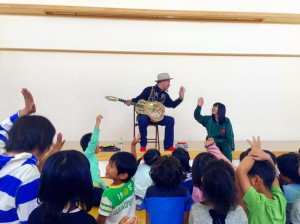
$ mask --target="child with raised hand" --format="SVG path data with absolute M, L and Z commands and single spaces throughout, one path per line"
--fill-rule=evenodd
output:
M 290 223 L 290 216 L 293 205 L 294 204 L 296 200 L 300 198 L 300 177 L 298 173 L 299 163 L 298 158 L 298 154 L 296 153 L 287 153 L 281 155 L 277 157 L 277 166 L 280 172 L 280 176 L 283 181 L 284 182 L 282 186 L 284 194 L 285 194 L 287 203 L 286 212 L 286 223 Z
M 42 170 L 38 196 L 38 200 L 42 204 L 29 215 L 28 224 L 39 224 L 43 223 L 52 224 L 79 224 L 83 223 L 88 224 L 96 224 L 96 220 L 92 216 L 87 213 L 92 207 L 93 186 L 89 168 L 89 163 L 85 156 L 82 153 L 75 150 L 64 150 L 50 156 L 47 160 Z
M 250 224 L 263 223 L 281 224 L 286 222 L 286 199 L 279 185 L 273 161 L 270 155 L 261 150 L 261 145 L 259 136 L 257 139 L 253 137 L 253 141 L 248 141 L 251 146 L 251 150 L 248 155 L 240 163 L 236 172 L 239 184 L 244 195 L 242 199 L 247 209 L 247 215 Z
M 5 152 L 4 145 L 5 147 L 5 144 L 8 140 L 8 133 L 16 119 L 17 119 L 24 116 L 29 115 L 36 112 L 36 109 L 33 97 L 31 93 L 28 89 L 24 88 L 22 88 L 21 92 L 23 96 L 25 105 L 23 109 L 19 110 L 18 112 L 12 115 L 8 118 L 4 120 L 0 123 L 0 154 Z
M 202 153 L 196 156 L 196 157 L 193 162 L 192 171 L 192 177 L 194 186 L 193 189 L 192 197 L 195 203 L 196 202 L 200 202 L 204 201 L 204 198 L 203 193 L 201 189 L 201 184 L 202 180 L 201 180 L 205 166 L 211 161 L 214 160 L 223 160 L 229 164 L 235 171 L 236 167 L 234 164 L 231 163 L 231 162 L 220 150 L 216 145 L 214 140 L 213 138 L 209 138 L 205 140 L 204 145 L 207 151 L 207 153 Z
M 153 185 L 153 182 L 151 178 L 149 173 L 152 165 L 159 159 L 161 155 L 158 149 L 148 149 L 141 158 L 137 160 L 138 167 L 134 178 L 135 189 L 136 205 L 136 210 L 143 210 L 141 206 L 143 200 L 145 196 L 147 188 L 152 185 Z M 131 152 L 136 158 L 136 145 L 139 141 L 140 140 L 140 136 L 138 133 L 138 136 L 134 138 L 132 142 L 131 143 Z M 144 163 L 140 163 L 143 159 Z
M 210 137 L 211 138 L 206 139 L 206 142 L 205 140 L 204 145 L 207 151 L 208 152 L 216 156 L 216 157 L 219 161 L 221 159 L 228 163 L 235 171 L 237 167 L 223 154 L 217 146 L 214 139 Z
M 239 223 L 244 224 L 248 223 L 247 217 L 242 207 L 237 204 L 237 188 L 235 182 L 235 173 L 232 167 L 228 163 L 223 160 L 213 160 L 205 167 L 201 185 L 204 193 L 205 199 L 203 203 L 196 203 L 192 206 L 189 218 L 189 224 L 212 223 L 226 223 L 231 224 Z
M 100 204 L 99 210 L 99 214 L 97 218 L 98 224 L 102 224 L 104 223 L 111 224 L 115 224 L 119 222 L 124 216 L 135 216 L 135 205 L 134 182 L 132 179 L 137 169 L 137 163 L 135 157 L 131 153 L 127 152 L 117 152 L 110 158 L 109 162 L 106 167 L 106 178 L 112 179 L 112 184 L 103 192 Z
M 89 161 L 90 165 L 90 170 L 92 177 L 94 189 L 93 187 L 93 206 L 99 206 L 101 198 L 103 191 L 107 188 L 104 182 L 101 178 L 100 176 L 100 172 L 98 160 L 95 154 L 99 152 L 99 144 L 100 124 L 103 117 L 100 113 L 98 116 L 97 114 L 95 126 L 93 130 L 93 133 L 88 133 L 81 137 L 80 144 L 83 150 L 85 155 Z
M 173 156 L 179 160 L 184 172 L 186 176 L 186 177 L 180 185 L 181 186 L 187 188 L 190 194 L 192 194 L 193 188 L 192 175 L 192 171 L 189 161 L 190 163 L 190 157 L 188 151 L 183 148 L 179 147 L 172 152 L 172 156 Z
M 147 190 L 145 197 L 142 204 L 142 208 L 143 208 L 147 211 L 146 215 L 146 219 L 147 223 L 154 224 L 159 223 L 180 224 L 188 222 L 188 218 L 189 212 L 193 202 L 189 193 L 187 189 L 183 187 L 180 187 L 180 183 L 186 178 L 179 162 L 174 156 L 162 156 L 153 164 L 150 171 L 150 175 L 155 185 L 150 186 Z
M 0 155 L 0 209 L 0 223 L 26 223 L 29 215 L 34 208 L 38 206 L 37 202 L 38 186 L 40 179 L 40 173 L 37 166 L 39 162 L 42 163 L 48 156 L 57 151 L 62 147 L 63 141 L 59 142 L 59 144 L 55 144 L 51 151 L 50 150 L 55 133 L 55 129 L 52 123 L 47 118 L 40 116 L 34 115 L 32 116 L 24 116 L 16 120 L 8 133 L 8 141 L 6 145 L 6 153 Z

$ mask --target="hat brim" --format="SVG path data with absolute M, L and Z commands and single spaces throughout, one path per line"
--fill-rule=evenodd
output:
M 156 82 L 168 80 L 172 80 L 174 78 L 170 78 L 168 79 L 156 80 L 154 81 Z

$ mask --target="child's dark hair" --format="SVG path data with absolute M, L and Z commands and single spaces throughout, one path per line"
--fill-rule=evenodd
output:
M 223 160 L 215 160 L 217 161 L 212 161 L 206 166 L 203 177 L 202 186 L 204 196 L 206 201 L 210 201 L 213 205 L 214 208 L 218 214 L 222 215 L 226 215 L 229 210 L 236 207 L 238 195 L 237 190 L 234 179 L 234 171 L 232 167 L 227 163 Z
M 151 166 L 156 162 L 161 155 L 160 151 L 156 149 L 148 149 L 143 156 L 143 157 L 137 160 L 138 165 L 139 165 L 142 159 L 143 159 L 146 165 Z
M 212 154 L 207 152 L 203 152 L 203 153 L 198 154 L 193 161 L 192 168 L 192 179 L 193 185 L 201 189 L 201 180 L 205 166 L 212 161 L 216 160 L 217 158 Z
M 179 160 L 172 156 L 170 156 L 164 155 L 166 156 L 162 156 L 153 164 L 149 173 L 154 183 L 157 187 L 170 188 L 175 188 L 179 186 L 182 181 L 187 177 L 184 173 L 180 163 Z
M 226 122 L 226 117 L 225 119 L 226 112 L 226 108 L 224 104 L 218 102 L 212 105 L 214 106 L 218 106 L 218 116 L 219 124 L 222 124 Z M 216 121 L 215 119 L 215 115 L 212 115 L 213 120 Z
M 30 116 L 24 116 L 17 119 L 8 133 L 8 141 L 5 147 L 8 152 L 12 151 L 23 152 L 30 152 L 36 148 L 41 152 L 45 152 L 49 149 L 53 142 L 53 138 L 56 131 L 52 123 L 45 117 L 36 115 Z
M 271 156 L 271 158 L 276 166 L 277 163 L 277 160 L 275 154 L 268 150 L 262 150 L 267 153 Z M 251 150 L 251 148 L 248 148 L 248 149 L 240 154 L 239 159 L 241 161 L 248 155 Z
M 276 174 L 276 172 L 274 166 L 268 161 L 255 161 L 252 167 L 248 173 L 248 176 L 253 177 L 256 175 L 260 177 L 263 181 L 266 188 L 267 186 L 267 189 L 271 190 L 272 184 L 274 181 Z
M 130 180 L 135 174 L 137 169 L 137 163 L 136 159 L 131 153 L 127 152 L 118 152 L 111 156 L 109 162 L 115 163 L 115 165 L 118 171 L 118 174 L 127 173 L 128 175 L 128 177 L 124 180 L 122 181 L 126 182 Z
M 181 147 L 176 148 L 172 153 L 172 157 L 173 156 L 179 160 L 184 171 L 184 172 L 189 173 L 191 172 L 191 167 L 189 163 L 190 159 L 189 153 L 183 148 Z
M 295 183 L 299 184 L 300 182 L 300 177 L 298 173 L 299 163 L 298 159 L 298 155 L 299 154 L 295 153 L 290 152 L 292 153 L 288 153 L 278 156 L 277 159 L 277 165 L 281 175 L 289 178 Z
M 80 141 L 80 144 L 83 151 L 85 151 L 88 146 L 88 142 L 89 143 L 91 139 L 92 133 L 88 133 L 84 135 L 83 135 Z
M 214 160 L 209 163 L 205 166 L 203 170 L 203 174 L 210 170 L 214 169 L 216 167 L 222 168 L 222 169 L 226 170 L 228 174 L 232 177 L 233 181 L 235 181 L 235 172 L 231 165 L 227 162 L 221 159 L 219 160 Z
M 63 150 L 52 155 L 48 158 L 43 167 L 41 174 L 38 196 L 39 201 L 45 208 L 45 212 L 42 216 L 46 223 L 61 223 L 62 213 L 68 202 L 70 206 L 67 212 L 79 207 L 88 212 L 92 207 L 93 187 L 89 162 L 85 156 L 81 152 L 74 150 Z

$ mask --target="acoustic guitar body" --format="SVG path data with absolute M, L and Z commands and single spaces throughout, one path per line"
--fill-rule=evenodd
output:
M 164 117 L 165 112 L 165 108 L 163 104 L 157 101 L 150 102 L 145 100 L 140 100 L 136 103 L 135 108 L 136 112 L 140 114 L 144 114 L 150 117 L 151 121 L 153 122 L 157 122 L 161 121 Z

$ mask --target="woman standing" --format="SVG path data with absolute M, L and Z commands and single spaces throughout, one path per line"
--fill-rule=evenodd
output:
M 201 116 L 201 109 L 204 103 L 203 97 L 200 97 L 196 108 L 194 112 L 194 118 L 201 124 L 205 127 L 207 131 L 207 135 L 206 139 L 210 138 L 210 137 L 214 138 L 216 145 L 229 160 L 232 161 L 232 151 L 235 147 L 234 142 L 234 136 L 232 126 L 230 120 L 225 116 L 226 112 L 226 106 L 218 102 L 213 105 L 212 110 L 212 116 Z

